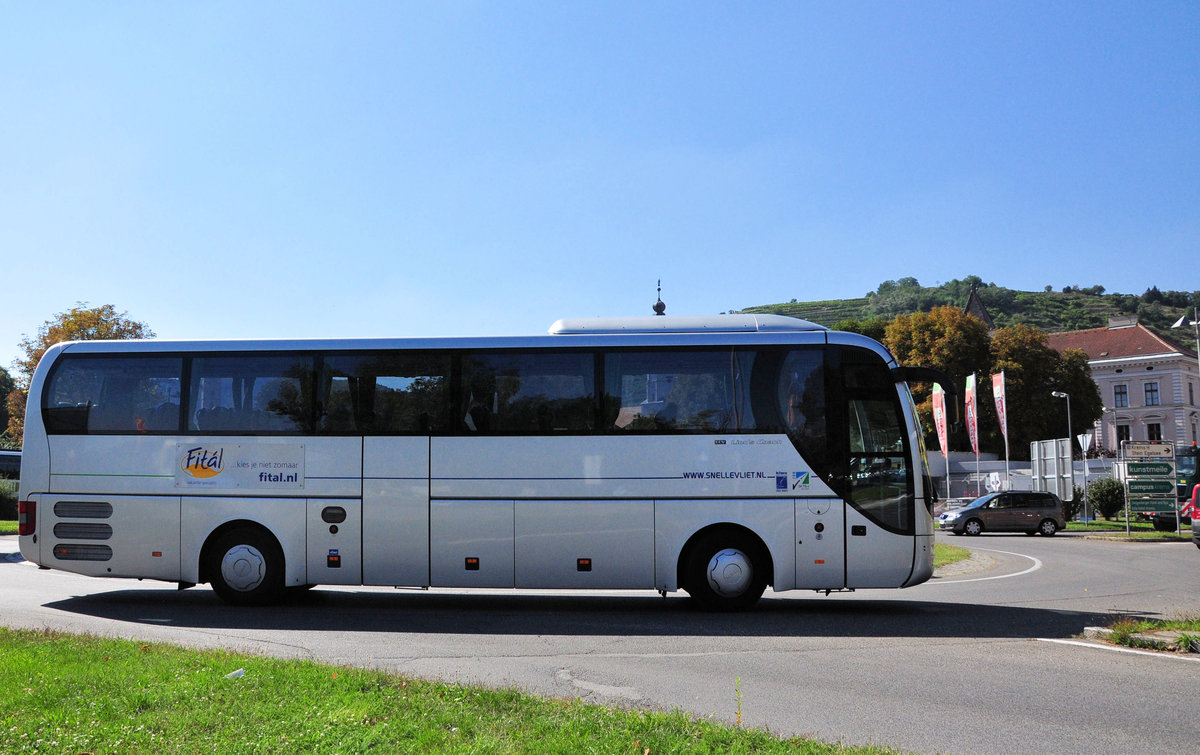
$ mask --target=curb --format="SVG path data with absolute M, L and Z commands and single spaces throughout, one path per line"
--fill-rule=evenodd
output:
M 1175 543 L 1192 543 L 1190 536 L 1158 537 L 1128 537 L 1123 534 L 1086 533 L 1081 533 L 1083 539 L 1087 540 L 1111 542 L 1141 543 L 1150 544 Z
M 1147 649 L 1170 651 L 1179 651 L 1187 653 L 1200 653 L 1200 637 L 1188 633 L 1172 630 L 1158 630 L 1150 632 L 1137 633 L 1130 636 L 1130 646 Z M 1111 642 L 1112 629 L 1097 627 L 1086 627 L 1082 634 L 1083 638 Z M 1178 641 L 1186 635 L 1190 638 L 1190 643 L 1184 648 Z

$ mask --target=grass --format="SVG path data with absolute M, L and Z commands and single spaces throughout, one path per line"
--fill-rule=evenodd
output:
M 971 553 L 968 549 L 939 543 L 935 543 L 934 552 L 934 568 L 936 569 L 969 558 Z
M 1070 521 L 1067 525 L 1067 531 L 1119 531 L 1123 533 L 1126 527 L 1124 519 L 1118 519 L 1108 520 L 1100 519 L 1086 522 Z M 1153 532 L 1153 526 L 1150 522 L 1134 521 L 1129 524 L 1132 532 L 1142 531 Z
M 385 673 L 219 651 L 195 651 L 159 644 L 0 628 L 0 732 L 5 752 L 143 752 L 166 753 L 215 752 L 458 752 L 464 753 L 553 752 L 590 753 L 887 753 L 884 749 L 847 747 L 799 739 L 782 739 L 764 731 L 730 726 L 680 713 L 609 708 L 571 700 L 545 699 L 516 692 L 418 680 Z M 730 712 L 741 705 L 740 688 L 730 679 Z M 227 676 L 240 668 L 245 673 L 233 679 Z
M 1129 537 L 1130 540 L 1161 542 L 1192 542 L 1190 530 L 1185 530 L 1181 535 L 1173 532 L 1150 532 L 1131 530 Z M 1125 539 L 1123 527 L 1119 532 L 1105 533 L 1096 533 L 1095 539 Z
M 1184 526 L 1178 535 L 1173 531 L 1157 531 L 1150 522 L 1133 521 L 1129 524 L 1130 539 L 1170 542 L 1191 542 L 1191 527 Z M 1115 537 L 1125 537 L 1126 525 L 1124 519 L 1115 520 L 1099 520 L 1088 522 L 1068 522 L 1066 531 L 1079 532 L 1088 532 L 1099 535 L 1111 535 Z
M 1111 634 L 1108 639 L 1115 644 L 1161 650 L 1187 650 L 1191 647 L 1200 647 L 1200 616 L 1185 616 L 1164 620 L 1137 619 L 1123 617 L 1110 626 Z M 1171 631 L 1179 633 L 1178 639 L 1172 643 L 1164 640 L 1147 640 L 1137 636 L 1158 631 Z
M 16 512 L 19 487 L 19 481 L 14 480 L 0 479 L 0 517 L 6 516 L 15 516 Z M 0 519 L 0 534 L 16 534 L 17 532 L 15 520 L 11 521 L 4 519 Z

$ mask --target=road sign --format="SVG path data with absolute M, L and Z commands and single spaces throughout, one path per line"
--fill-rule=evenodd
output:
M 1126 458 L 1174 458 L 1174 444 L 1161 441 L 1124 441 L 1121 445 Z
M 1170 476 L 1174 474 L 1173 465 L 1167 462 L 1129 462 L 1127 466 L 1127 474 L 1132 477 L 1147 476 Z
M 1175 496 L 1175 464 L 1173 444 L 1159 441 L 1140 442 L 1124 441 L 1121 446 L 1127 461 L 1119 463 L 1120 477 L 1125 482 L 1127 505 L 1126 512 L 1151 513 L 1177 511 L 1177 502 Z
M 1143 513 L 1152 512 L 1175 512 L 1179 506 L 1174 498 L 1163 497 L 1161 498 L 1133 498 L 1129 500 L 1129 506 L 1130 510 Z
M 1149 479 L 1151 480 L 1128 480 L 1128 489 L 1130 494 L 1138 495 L 1153 494 L 1170 494 L 1175 492 L 1175 484 L 1170 479 L 1158 480 Z

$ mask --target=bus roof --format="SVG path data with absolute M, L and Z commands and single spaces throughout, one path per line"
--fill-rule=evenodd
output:
M 823 326 L 803 319 L 771 314 L 732 314 L 711 316 L 674 316 L 604 317 L 559 319 L 547 331 L 552 335 L 639 333 L 707 333 L 732 332 L 799 332 L 829 330 Z
M 576 318 L 558 320 L 542 335 L 510 336 L 371 338 L 295 338 L 184 340 L 94 340 L 63 342 L 50 347 L 42 361 L 48 365 L 63 354 L 196 353 L 326 350 L 337 351 L 407 349 L 505 349 L 571 347 L 655 347 L 721 345 L 733 343 L 762 344 L 826 343 L 831 341 L 875 350 L 888 362 L 894 361 L 886 349 L 869 338 L 853 333 L 837 333 L 823 326 L 800 319 L 777 315 L 669 316 Z

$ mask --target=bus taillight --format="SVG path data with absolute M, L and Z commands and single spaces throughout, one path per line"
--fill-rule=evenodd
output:
M 36 502 L 32 501 L 18 501 L 18 535 L 21 536 L 33 535 L 36 530 Z

